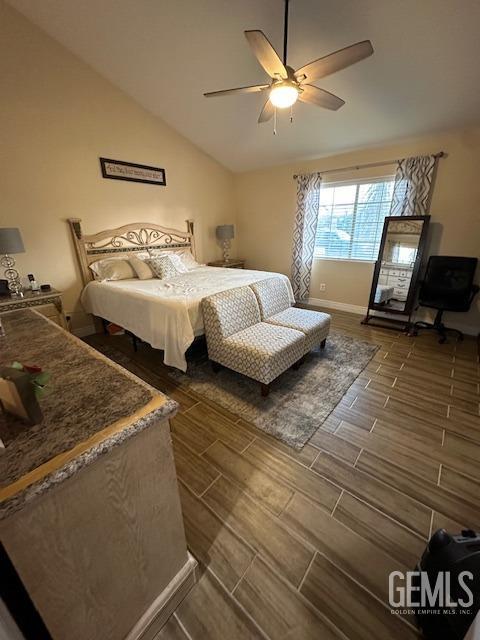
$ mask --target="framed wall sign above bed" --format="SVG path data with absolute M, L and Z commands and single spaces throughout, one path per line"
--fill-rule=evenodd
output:
M 102 176 L 109 179 L 138 182 L 143 183 L 152 184 L 160 186 L 166 186 L 166 177 L 164 169 L 146 165 L 116 160 L 100 157 L 100 161 Z

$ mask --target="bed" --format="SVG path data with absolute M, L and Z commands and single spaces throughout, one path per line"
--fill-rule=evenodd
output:
M 285 275 L 261 271 L 200 266 L 180 275 L 161 280 L 157 278 L 146 280 L 133 279 L 114 281 L 95 281 L 89 265 L 102 258 L 134 255 L 150 250 L 189 252 L 196 259 L 193 221 L 187 221 L 187 231 L 170 229 L 151 223 L 137 223 L 101 232 L 94 235 L 84 235 L 79 219 L 70 219 L 69 223 L 72 231 L 84 285 L 80 300 L 87 312 L 121 326 L 154 347 L 164 351 L 164 363 L 185 371 L 187 367 L 185 352 L 197 336 L 203 335 L 204 331 L 201 304 L 203 298 L 214 293 L 250 284 L 276 275 L 286 281 L 292 302 L 294 298 L 289 280 Z

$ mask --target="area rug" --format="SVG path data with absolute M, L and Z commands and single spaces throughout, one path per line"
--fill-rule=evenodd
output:
M 334 409 L 348 389 L 377 351 L 377 346 L 333 331 L 329 336 L 325 349 L 312 351 L 298 370 L 290 369 L 271 383 L 269 397 L 261 397 L 259 383 L 228 369 L 222 368 L 218 373 L 214 373 L 205 353 L 194 353 L 189 361 L 187 374 L 174 370 L 169 375 L 183 386 L 220 405 L 295 449 L 301 449 Z

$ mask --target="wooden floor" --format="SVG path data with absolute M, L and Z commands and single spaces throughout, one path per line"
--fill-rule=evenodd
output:
M 329 640 L 333 638 L 395 640 L 419 637 L 409 620 L 391 614 L 388 607 L 388 578 L 390 571 L 413 569 L 431 532 L 442 526 L 455 532 L 466 526 L 480 529 L 480 466 L 479 365 L 477 344 L 473 339 L 442 345 L 429 333 L 413 339 L 395 332 L 361 326 L 358 316 L 339 312 L 333 314 L 333 328 L 380 344 L 380 350 L 312 440 L 298 453 L 217 406 L 174 386 L 161 362 L 161 355 L 143 344 L 135 356 L 126 340 L 96 336 L 90 341 L 107 340 L 122 347 L 127 367 L 177 400 L 182 409 L 173 422 L 173 439 L 188 545 L 202 567 L 200 580 L 159 635 L 158 639 L 229 640 L 257 638 Z

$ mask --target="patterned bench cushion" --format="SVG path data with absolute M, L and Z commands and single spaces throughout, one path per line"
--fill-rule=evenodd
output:
M 217 293 L 202 300 L 202 309 L 207 340 L 209 344 L 214 340 L 224 339 L 233 334 L 261 321 L 259 308 L 255 295 L 249 286 L 245 286 Z
M 276 277 L 254 283 L 250 285 L 257 298 L 262 320 L 263 321 L 278 313 L 287 309 L 291 306 L 289 294 L 285 281 Z
M 307 353 L 319 345 L 329 335 L 330 323 L 331 318 L 329 314 L 310 310 L 291 307 L 267 319 L 266 322 L 275 325 L 283 326 L 303 332 L 306 338 L 305 343 L 305 353 Z
M 214 349 L 215 357 L 211 354 L 210 343 L 208 345 L 209 354 L 212 359 L 227 367 L 263 383 L 268 384 L 292 365 L 303 357 L 305 350 L 305 335 L 301 332 L 285 327 L 264 323 L 259 323 L 232 335 L 224 340 Z

